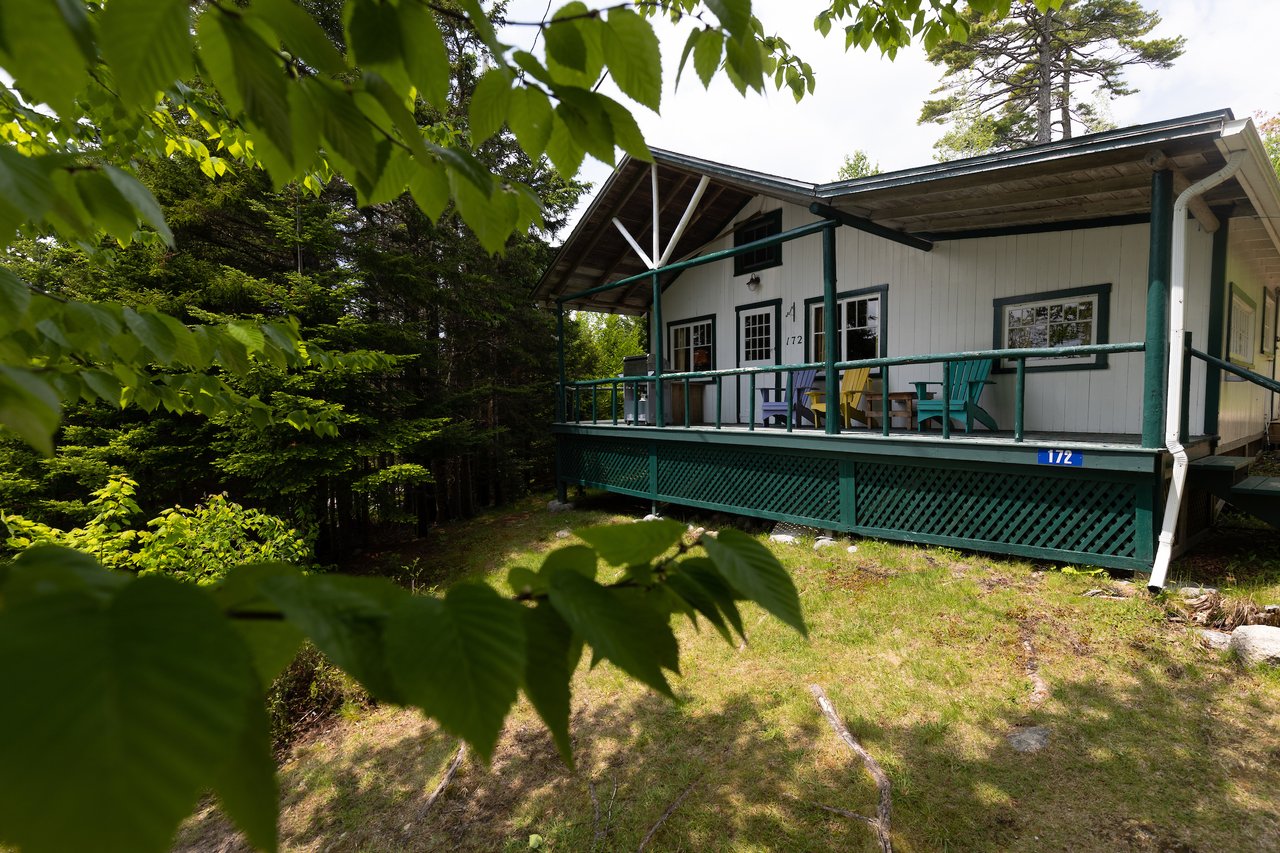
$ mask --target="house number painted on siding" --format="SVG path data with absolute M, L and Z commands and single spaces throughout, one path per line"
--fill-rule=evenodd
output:
M 1064 450 L 1046 450 L 1038 450 L 1038 463 L 1044 465 L 1083 467 L 1083 455 L 1080 451 Z
M 797 345 L 803 343 L 803 335 L 796 335 L 787 337 L 785 341 L 786 345 Z

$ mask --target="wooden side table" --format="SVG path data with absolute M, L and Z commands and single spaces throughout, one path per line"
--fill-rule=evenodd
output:
M 889 414 L 891 427 L 897 419 L 906 419 L 908 429 L 916 429 L 918 425 L 916 404 L 917 394 L 912 391 L 901 391 L 888 393 L 890 410 Z M 878 392 L 866 392 L 864 396 L 864 410 L 867 416 L 868 427 L 879 427 L 882 414 L 882 406 L 883 394 Z

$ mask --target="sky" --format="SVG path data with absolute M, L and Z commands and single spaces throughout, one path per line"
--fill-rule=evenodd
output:
M 892 63 L 877 54 L 843 50 L 843 35 L 834 29 L 826 40 L 813 30 L 812 18 L 826 3 L 816 0 L 756 0 L 752 8 L 768 29 L 789 41 L 794 52 L 812 64 L 817 77 L 816 91 L 797 104 L 790 94 L 769 89 L 762 95 L 740 96 L 721 74 L 706 91 L 691 70 L 675 91 L 675 71 L 688 29 L 654 20 L 661 40 L 665 87 L 660 115 L 629 103 L 650 145 L 750 169 L 815 182 L 834 180 L 845 155 L 861 148 L 884 172 L 932 163 L 934 142 L 944 131 L 939 125 L 917 125 L 920 107 L 940 81 L 940 70 L 928 63 L 919 47 L 901 51 Z M 1110 117 L 1121 127 L 1230 106 L 1239 119 L 1259 111 L 1280 112 L 1280 64 L 1275 57 L 1280 29 L 1280 0 L 1146 0 L 1143 7 L 1159 12 L 1163 20 L 1150 37 L 1186 36 L 1186 52 L 1168 69 L 1131 68 L 1126 79 L 1140 92 L 1109 102 Z M 507 17 L 514 21 L 542 19 L 548 0 L 512 0 Z M 611 168 L 589 159 L 580 177 L 599 186 L 608 176 Z M 508 28 L 503 39 L 527 44 L 534 31 L 530 28 Z M 552 0 L 557 9 L 565 0 Z

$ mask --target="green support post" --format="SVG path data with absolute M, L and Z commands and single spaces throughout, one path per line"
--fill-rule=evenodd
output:
M 1225 358 L 1224 349 L 1227 290 L 1226 273 L 1229 219 L 1223 214 L 1219 217 L 1220 227 L 1213 235 L 1210 274 L 1210 288 L 1207 350 L 1208 354 L 1220 359 Z M 1216 365 L 1206 363 L 1205 375 L 1204 432 L 1208 435 L 1215 436 L 1219 434 L 1219 424 L 1222 372 Z
M 1016 364 L 1015 407 L 1014 434 L 1014 442 L 1024 442 L 1025 422 L 1025 358 L 1017 358 Z
M 882 435 L 889 436 L 891 427 L 890 416 L 891 411 L 889 393 L 890 386 L 889 373 L 889 366 L 886 364 L 881 367 L 881 407 Z
M 840 404 L 837 378 L 835 349 L 837 330 L 836 315 L 836 295 L 837 289 L 835 231 L 833 226 L 822 230 L 823 287 L 825 358 L 826 433 L 831 435 L 840 434 Z
M 564 308 L 562 303 L 557 302 L 556 307 L 557 329 L 557 340 L 558 380 L 556 398 L 556 410 L 557 420 L 562 422 L 566 420 L 565 413 L 565 384 L 566 380 L 565 357 L 564 328 Z M 557 498 L 562 504 L 567 502 L 567 484 L 562 477 L 563 467 L 562 443 L 558 438 L 555 444 L 555 483 Z
M 558 343 L 557 348 L 558 370 L 557 403 L 557 419 L 565 421 L 565 388 L 566 378 L 565 355 L 564 322 L 564 309 L 562 303 L 557 303 L 556 309 L 557 325 L 557 337 Z
M 942 423 L 942 439 L 950 439 L 951 427 L 950 407 L 952 382 L 952 361 L 943 361 L 943 368 L 942 392 L 943 396 Z
M 1144 380 L 1142 402 L 1142 448 L 1157 448 L 1163 445 L 1162 437 L 1166 410 L 1169 299 L 1172 260 L 1173 208 L 1173 173 L 1166 169 L 1153 173 L 1150 230 L 1150 244 L 1145 332 Z
M 660 275 L 655 271 L 651 276 L 652 284 L 652 309 L 653 325 L 652 342 L 656 342 L 655 353 L 654 380 L 654 399 L 652 403 L 655 408 L 652 414 L 654 421 L 658 427 L 665 427 L 664 398 L 664 393 L 662 377 L 663 371 L 664 334 L 662 327 L 661 294 Z
M 1191 367 L 1192 332 L 1188 330 L 1184 334 L 1184 347 L 1182 355 L 1183 363 L 1182 392 L 1182 404 L 1180 416 L 1179 441 L 1184 444 L 1187 440 L 1189 431 Z

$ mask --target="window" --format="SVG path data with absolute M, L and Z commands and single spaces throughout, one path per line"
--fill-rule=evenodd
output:
M 714 318 L 707 317 L 669 324 L 670 356 L 670 372 L 702 371 L 714 369 Z
M 734 234 L 734 246 L 738 247 L 761 239 L 781 233 L 782 211 L 778 209 L 753 218 L 736 228 Z M 740 275 L 780 265 L 782 261 L 782 244 L 771 245 L 734 256 L 734 276 Z
M 1099 285 L 995 300 L 995 339 L 992 346 L 999 349 L 1036 349 L 1091 345 L 1108 342 L 1107 331 L 1110 284 Z M 1106 354 L 1097 355 L 1026 358 L 1027 369 L 1052 370 L 1105 368 Z M 1014 362 L 1006 359 L 1000 370 L 1014 369 Z
M 762 311 L 743 315 L 743 346 L 742 361 L 747 362 L 773 360 L 773 354 L 772 311 Z
M 1230 310 L 1228 320 L 1228 355 L 1231 362 L 1247 368 L 1253 368 L 1255 348 L 1253 336 L 1255 327 L 1256 303 L 1232 282 L 1230 289 Z
M 836 303 L 837 348 L 834 356 L 836 360 L 853 360 L 879 357 L 882 353 L 881 336 L 884 288 L 877 288 L 876 292 L 839 297 Z M 808 349 L 809 361 L 820 362 L 826 360 L 825 321 L 825 310 L 821 298 L 806 300 L 810 345 Z
M 1276 347 L 1276 316 L 1277 300 L 1272 290 L 1266 288 L 1263 295 L 1263 307 L 1261 353 L 1268 355 L 1274 355 Z

